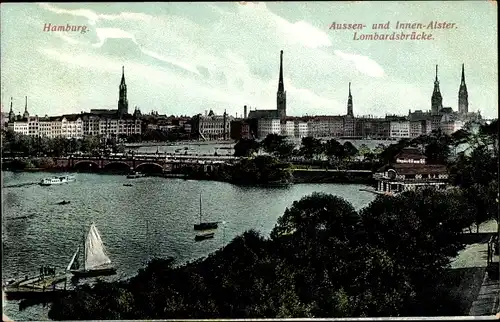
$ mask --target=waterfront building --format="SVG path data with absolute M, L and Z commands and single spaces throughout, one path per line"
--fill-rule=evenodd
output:
M 230 129 L 230 138 L 234 140 L 247 139 L 251 139 L 254 137 L 253 136 L 250 129 L 250 124 L 248 120 L 234 120 L 231 122 Z
M 406 120 L 394 120 L 390 121 L 390 137 L 395 139 L 408 138 L 410 137 L 410 122 Z
M 426 130 L 427 122 L 426 120 L 419 120 L 415 121 L 409 121 L 410 132 L 409 135 L 410 138 L 414 138 L 418 137 L 423 134 L 426 134 Z
M 342 137 L 349 138 L 355 137 L 356 120 L 353 116 L 347 115 L 346 114 L 343 118 L 343 133 Z
M 386 165 L 377 170 L 373 176 L 377 183 L 377 191 L 387 193 L 395 194 L 409 190 L 413 190 L 430 187 L 438 189 L 445 189 L 448 185 L 448 173 L 445 165 L 437 164 L 427 164 L 425 155 L 417 148 L 408 147 L 402 150 L 396 157 L 396 161 Z
M 267 135 L 272 134 L 281 134 L 281 120 L 278 118 L 262 118 L 258 120 L 257 125 L 258 125 L 257 130 L 257 137 L 260 139 L 264 139 Z
M 343 128 L 344 122 L 342 116 L 317 116 L 308 120 L 308 136 L 318 138 L 339 137 L 343 137 Z
M 9 122 L 8 127 L 8 128 L 17 133 L 24 135 L 28 135 L 29 131 L 28 130 L 28 124 L 27 120 L 22 120 L 20 119 L 13 122 Z
M 296 120 L 294 123 L 294 137 L 300 139 L 308 136 L 308 125 L 307 121 L 300 120 Z
M 231 131 L 230 126 L 235 117 L 228 116 L 226 112 L 222 115 L 216 115 L 211 109 L 208 114 L 204 116 L 199 114 L 193 117 L 192 129 L 199 135 L 201 139 L 206 140 L 225 140 L 229 138 Z
M 289 137 L 293 137 L 294 136 L 295 126 L 295 122 L 292 120 L 283 120 L 285 121 L 281 121 L 281 135 Z

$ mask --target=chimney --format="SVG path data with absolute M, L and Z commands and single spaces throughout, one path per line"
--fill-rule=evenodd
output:
M 208 110 L 205 110 L 205 117 L 208 116 Z
M 244 117 L 246 120 L 247 116 L 247 107 L 248 106 L 244 105 Z

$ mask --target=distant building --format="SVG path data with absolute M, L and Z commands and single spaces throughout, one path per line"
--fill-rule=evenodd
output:
M 272 134 L 281 134 L 281 122 L 279 118 L 273 118 L 275 119 L 268 118 L 258 119 L 258 126 L 257 135 L 259 139 L 264 139 L 267 135 Z
M 199 135 L 201 139 L 206 140 L 226 140 L 230 138 L 231 128 L 231 122 L 235 119 L 231 116 L 228 116 L 226 112 L 222 115 L 216 115 L 212 110 L 205 116 L 199 114 L 193 117 L 192 124 L 192 131 Z
M 438 189 L 445 189 L 448 184 L 448 175 L 446 166 L 437 164 L 426 164 L 426 158 L 418 148 L 404 148 L 396 157 L 396 162 L 384 166 L 376 171 L 374 178 L 377 182 L 377 191 L 391 194 L 395 194 L 406 191 L 430 187 Z
M 393 138 L 397 139 L 408 138 L 410 137 L 410 122 L 406 120 L 393 120 L 395 121 L 390 121 L 390 137 Z

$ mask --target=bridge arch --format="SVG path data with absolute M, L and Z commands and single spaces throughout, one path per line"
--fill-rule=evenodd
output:
M 150 173 L 163 173 L 164 169 L 165 168 L 161 165 L 157 163 L 153 162 L 143 162 L 135 166 L 135 171 L 139 172 Z
M 100 167 L 98 163 L 94 161 L 90 160 L 80 160 L 82 161 L 78 161 L 73 164 L 73 168 L 77 169 L 78 170 L 94 170 L 100 169 Z
M 129 172 L 131 168 L 131 164 L 124 161 L 119 161 L 111 160 L 103 165 L 103 170 L 110 171 Z

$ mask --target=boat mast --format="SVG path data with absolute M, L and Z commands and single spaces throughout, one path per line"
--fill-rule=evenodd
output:
M 86 268 L 86 255 L 85 238 L 85 228 L 83 231 L 83 269 L 85 272 Z
M 200 221 L 200 225 L 202 222 L 202 218 L 201 220 L 202 216 L 202 200 L 201 193 L 200 191 L 200 195 L 199 199 L 200 198 L 199 213 Z

